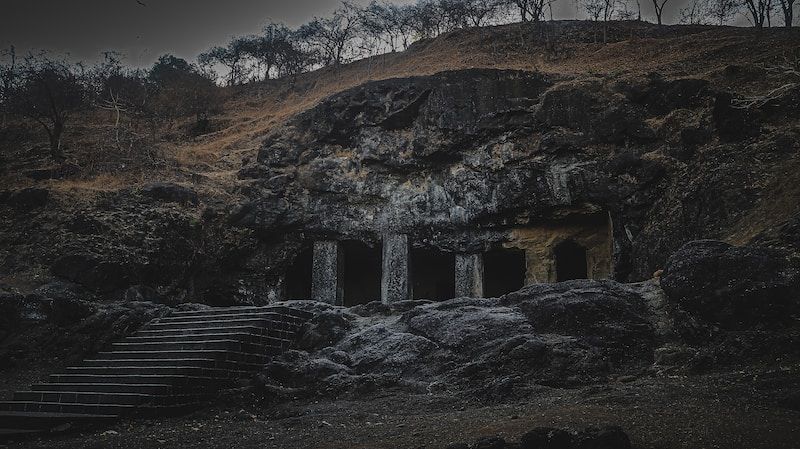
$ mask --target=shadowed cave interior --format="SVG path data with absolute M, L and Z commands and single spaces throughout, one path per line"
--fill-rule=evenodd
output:
M 412 299 L 444 300 L 455 297 L 455 254 L 434 249 L 412 249 L 411 254 Z
M 495 249 L 484 253 L 484 276 L 483 280 L 484 296 L 488 298 L 497 297 L 520 289 L 525 285 L 526 271 L 526 261 L 524 251 L 515 249 Z
M 572 240 L 565 240 L 557 245 L 554 249 L 557 282 L 570 280 L 587 278 L 587 249 Z
M 381 270 L 382 259 L 380 247 L 372 247 L 357 241 L 350 240 L 342 242 L 341 247 L 343 260 L 341 266 L 343 271 L 340 284 L 343 289 L 343 305 L 350 306 L 380 300 Z

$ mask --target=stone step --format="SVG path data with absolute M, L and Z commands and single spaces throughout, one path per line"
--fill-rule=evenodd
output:
M 170 316 L 180 316 L 184 317 L 193 316 L 209 316 L 228 313 L 237 311 L 241 312 L 262 311 L 266 310 L 300 319 L 304 321 L 310 319 L 313 315 L 313 313 L 285 306 L 271 306 L 252 306 L 230 307 L 219 307 L 199 310 L 187 311 L 181 311 L 173 312 Z
M 142 330 L 172 330 L 183 329 L 206 328 L 216 327 L 221 328 L 239 326 L 250 326 L 269 327 L 275 329 L 295 332 L 299 326 L 288 322 L 278 321 L 263 317 L 233 317 L 229 318 L 214 318 L 198 320 L 191 320 L 183 322 L 152 322 L 146 325 Z
M 260 344 L 289 345 L 291 340 L 274 336 L 254 334 L 242 332 L 230 332 L 224 331 L 215 333 L 162 336 L 135 336 L 126 338 L 122 343 L 176 343 L 196 342 L 212 340 L 234 340 L 247 343 Z
M 112 343 L 112 351 L 170 351 L 183 350 L 187 351 L 200 350 L 226 350 L 240 352 L 259 354 L 264 353 L 262 349 L 270 347 L 280 349 L 289 347 L 291 343 L 289 340 L 277 339 L 270 337 L 264 337 L 272 343 L 252 343 L 244 342 L 233 339 L 204 340 L 194 341 L 154 342 L 136 342 L 130 343 L 126 342 Z
M 96 425 L 112 421 L 118 419 L 119 415 L 59 413 L 41 412 L 18 412 L 0 411 L 0 422 L 4 432 L 7 435 L 19 434 L 23 432 L 38 431 L 53 429 L 64 424 L 70 423 L 75 424 L 79 423 Z
M 230 383 L 226 379 L 213 377 L 199 376 L 171 375 L 153 375 L 141 374 L 123 375 L 79 374 L 52 374 L 50 378 L 51 383 L 78 383 L 95 384 L 102 383 L 125 384 L 142 384 L 165 383 L 173 386 L 173 391 L 185 391 L 189 388 L 196 388 L 219 387 Z
M 96 358 L 103 359 L 173 359 L 196 358 L 210 358 L 222 361 L 232 361 L 248 363 L 263 364 L 267 363 L 270 359 L 272 355 L 276 355 L 282 352 L 281 348 L 264 347 L 260 354 L 246 353 L 238 351 L 214 350 L 187 350 L 147 351 L 123 351 L 103 352 L 98 354 Z
M 205 377 L 223 379 L 237 378 L 250 374 L 250 372 L 215 368 L 208 368 L 189 366 L 127 366 L 101 367 L 82 366 L 67 368 L 65 374 L 69 375 L 76 374 L 119 375 L 187 376 Z
M 155 320 L 124 341 L 112 344 L 112 350 L 97 355 L 80 366 L 67 368 L 64 373 L 50 375 L 50 382 L 33 385 L 30 391 L 16 391 L 11 401 L 0 402 L 0 436 L 35 431 L 47 431 L 67 423 L 77 425 L 92 424 L 115 419 L 124 414 L 178 412 L 189 411 L 220 389 L 236 384 L 235 379 L 250 375 L 290 346 L 302 322 L 310 318 L 312 314 L 283 306 L 256 306 L 180 312 Z
M 173 393 L 173 388 L 170 384 L 156 383 L 145 384 L 117 383 L 106 382 L 92 383 L 52 382 L 54 383 L 44 383 L 32 385 L 31 390 L 35 392 L 40 391 L 81 392 L 94 393 L 122 393 L 154 395 L 167 395 Z
M 101 404 L 110 404 L 137 405 L 155 396 L 148 394 L 122 392 L 114 393 L 88 392 L 46 391 L 19 391 L 14 393 L 13 397 L 13 401 L 42 402 L 66 403 Z
M 205 396 L 198 394 L 158 395 L 123 392 L 110 393 L 96 392 L 62 391 L 21 391 L 13 393 L 13 401 L 46 402 L 96 404 L 117 404 L 142 406 L 146 405 L 157 406 L 170 406 L 197 402 Z
M 154 323 L 164 324 L 169 323 L 181 323 L 205 321 L 212 321 L 236 319 L 261 318 L 277 322 L 284 322 L 295 323 L 290 318 L 277 313 L 269 311 L 242 312 L 234 311 L 232 312 L 211 315 L 189 316 L 182 316 L 168 315 L 154 320 Z
M 215 368 L 242 371 L 254 371 L 260 369 L 264 365 L 257 363 L 249 363 L 225 360 L 218 360 L 211 358 L 183 358 L 181 359 L 95 359 L 83 361 L 82 366 L 93 367 L 118 367 L 137 366 L 160 367 L 186 367 Z
M 0 441 L 5 438 L 14 437 L 19 437 L 32 434 L 35 434 L 43 430 L 41 429 L 10 429 L 0 428 Z M 0 423 L 3 419 L 0 415 Z
M 296 332 L 276 329 L 268 327 L 254 326 L 232 326 L 228 327 L 192 328 L 186 329 L 171 329 L 143 330 L 138 332 L 133 336 L 126 338 L 126 341 L 137 341 L 140 339 L 156 337 L 175 337 L 209 335 L 213 335 L 223 333 L 241 333 L 267 336 L 284 339 L 294 339 Z
M 19 412 L 33 412 L 87 414 L 98 415 L 120 415 L 129 412 L 135 407 L 134 405 L 112 404 L 93 404 L 71 403 L 45 402 L 25 401 L 0 401 L 0 411 Z

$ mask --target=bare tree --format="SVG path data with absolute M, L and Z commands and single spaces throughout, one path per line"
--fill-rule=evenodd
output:
M 144 117 L 150 124 L 153 134 L 157 125 L 166 123 L 168 127 L 178 118 L 193 117 L 195 121 L 194 126 L 190 131 L 193 135 L 203 134 L 208 128 L 210 115 L 221 110 L 222 104 L 219 88 L 215 83 L 215 75 L 204 73 L 202 68 L 170 54 L 165 54 L 160 57 L 143 77 L 146 88 L 138 102 L 129 105 L 128 112 L 138 117 Z
M 370 40 L 378 45 L 385 44 L 391 52 L 407 48 L 415 30 L 414 23 L 414 11 L 412 6 L 404 6 L 391 3 L 380 3 L 374 0 L 360 12 L 362 38 Z
M 115 140 L 118 146 L 120 143 L 120 125 L 123 114 L 135 115 L 135 111 L 138 111 L 146 100 L 146 87 L 144 78 L 139 71 L 125 68 L 122 63 L 122 57 L 118 52 L 108 51 L 103 53 L 103 61 L 90 70 L 89 79 L 92 86 L 91 94 L 91 103 L 98 108 L 109 111 L 113 114 L 114 122 Z
M 524 22 L 533 21 L 538 21 L 544 18 L 544 12 L 545 8 L 550 2 L 546 0 L 502 0 L 503 6 L 507 8 L 516 10 L 519 17 L 520 21 Z
M 412 7 L 410 12 L 411 18 L 411 27 L 418 38 L 431 38 L 439 35 L 445 30 L 445 20 L 440 3 L 436 0 L 420 0 Z
M 778 0 L 783 14 L 784 24 L 785 28 L 791 28 L 793 25 L 793 18 L 794 10 L 793 12 L 795 0 Z
M 445 27 L 444 31 L 446 32 L 461 28 L 467 28 L 469 19 L 466 3 L 461 0 L 439 0 L 439 4 L 440 10 L 443 15 Z
M 45 55 L 34 56 L 29 54 L 21 67 L 19 83 L 12 89 L 9 99 L 10 111 L 34 120 L 42 126 L 48 134 L 51 158 L 58 160 L 63 159 L 62 140 L 63 131 L 70 115 L 86 106 L 86 92 L 84 83 L 79 77 L 73 67 L 65 62 L 49 58 Z
M 665 6 L 668 1 L 669 0 L 652 0 L 653 3 L 658 25 L 662 25 L 662 21 L 663 11 Z
M 707 4 L 707 14 L 714 19 L 714 23 L 718 25 L 723 25 L 732 19 L 740 10 L 741 4 L 736 0 L 706 0 Z
M 710 0 L 691 0 L 686 6 L 685 8 L 681 8 L 679 12 L 680 16 L 679 22 L 682 24 L 696 25 L 701 24 L 707 24 L 709 21 L 709 9 L 708 7 Z
M 285 48 L 285 44 L 292 32 L 285 25 L 279 24 L 269 24 L 263 29 L 263 34 L 246 38 L 242 44 L 244 53 L 253 63 L 253 79 L 258 81 L 270 78 L 272 73 L 278 70 L 278 64 L 280 63 L 281 53 Z
M 750 16 L 751 21 L 754 27 L 763 29 L 765 22 L 768 22 L 773 7 L 772 0 L 744 0 L 744 5 Z
M 638 13 L 630 9 L 629 8 L 629 0 L 619 0 L 619 8 L 617 9 L 616 16 L 617 20 L 628 21 L 633 20 L 637 20 L 637 17 L 640 18 L 640 8 L 637 0 Z
M 249 42 L 247 38 L 241 37 L 233 39 L 226 47 L 217 46 L 198 56 L 198 60 L 200 64 L 209 67 L 215 64 L 220 64 L 224 66 L 228 69 L 228 73 L 226 81 L 227 85 L 235 85 L 244 82 L 248 74 L 247 68 L 244 63 L 247 53 Z
M 602 20 L 603 21 L 609 21 L 613 16 L 617 4 L 617 0 L 580 0 L 582 5 L 590 19 L 596 21 Z
M 497 16 L 502 4 L 499 0 L 462 0 L 464 10 L 463 13 L 470 25 L 476 27 L 485 26 Z
M 324 65 L 338 65 L 348 61 L 353 57 L 353 43 L 358 34 L 360 22 L 360 10 L 352 4 L 345 2 L 340 8 L 335 11 L 330 18 L 316 18 L 311 22 L 300 27 L 297 32 L 297 37 L 305 41 L 318 52 Z

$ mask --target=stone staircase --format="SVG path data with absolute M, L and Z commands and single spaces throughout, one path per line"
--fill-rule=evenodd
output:
M 176 312 L 149 323 L 135 334 L 118 343 L 114 343 L 108 352 L 102 352 L 83 362 L 81 366 L 67 368 L 63 373 L 51 375 L 48 382 L 32 386 L 30 391 L 15 392 L 11 401 L 0 402 L 0 436 L 21 434 L 68 428 L 74 425 L 103 423 L 132 413 L 153 414 L 189 410 L 208 398 L 221 388 L 232 385 L 235 380 L 257 371 L 273 356 L 284 351 L 293 343 L 299 325 L 311 317 L 310 313 L 283 306 L 217 308 L 197 311 Z

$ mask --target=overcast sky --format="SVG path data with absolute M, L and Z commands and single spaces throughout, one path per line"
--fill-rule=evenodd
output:
M 293 28 L 315 17 L 327 15 L 340 4 L 340 0 L 139 0 L 105 0 L 3 0 L 0 9 L 0 46 L 6 48 L 13 43 L 20 53 L 35 50 L 47 49 L 60 53 L 68 53 L 72 60 L 95 61 L 103 51 L 115 50 L 125 54 L 127 63 L 136 66 L 148 66 L 161 54 L 170 53 L 193 61 L 199 53 L 215 45 L 226 43 L 231 37 L 259 32 L 269 21 L 282 22 Z M 574 0 L 557 0 L 554 18 L 584 18 L 583 13 L 578 11 Z M 665 13 L 665 22 L 674 23 L 678 8 L 690 0 L 669 0 Z M 652 0 L 641 0 L 645 19 L 652 17 Z M 395 3 L 410 3 L 415 0 L 396 0 Z M 369 0 L 357 0 L 353 3 L 367 4 Z

